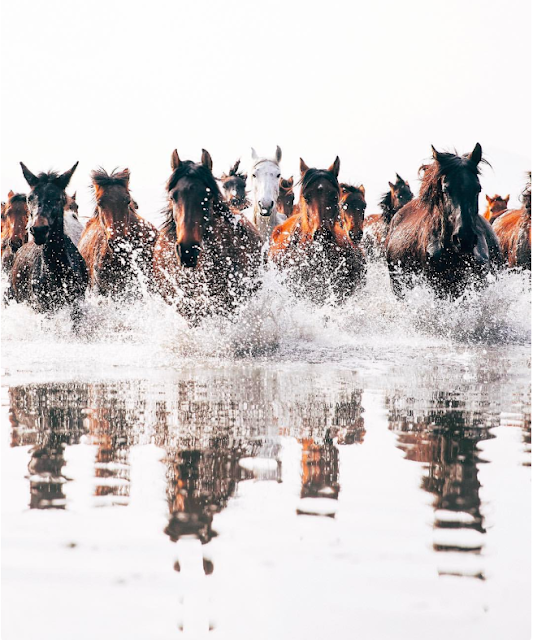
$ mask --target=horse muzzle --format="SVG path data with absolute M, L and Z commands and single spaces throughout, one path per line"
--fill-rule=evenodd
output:
M 259 212 L 261 216 L 265 217 L 269 217 L 272 213 L 274 206 L 274 202 L 272 201 L 269 203 L 264 203 L 260 201 L 258 202 L 259 208 Z
M 9 245 L 14 253 L 15 252 L 17 251 L 21 248 L 23 244 L 23 240 L 20 238 L 13 238 L 9 240 Z
M 176 253 L 179 260 L 182 266 L 188 268 L 195 268 L 197 264 L 199 256 L 202 250 L 201 246 L 197 244 L 176 243 Z
M 30 231 L 34 239 L 36 245 L 41 245 L 45 244 L 48 238 L 50 229 L 49 225 L 42 225 L 40 226 L 35 226 L 30 228 Z

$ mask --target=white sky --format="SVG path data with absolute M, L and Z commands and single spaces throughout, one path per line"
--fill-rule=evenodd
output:
M 301 155 L 309 166 L 328 167 L 338 153 L 341 160 L 341 179 L 365 183 L 370 214 L 377 210 L 377 199 L 397 171 L 418 190 L 417 169 L 430 154 L 430 145 L 467 152 L 479 141 L 494 169 L 485 168 L 482 183 L 485 192 L 511 193 L 511 204 L 516 204 L 524 183 L 524 172 L 531 168 L 531 0 L 369 0 L 365 2 L 340 2 L 221 0 L 206 1 L 68 0 L 2 0 L 1 195 L 4 200 L 9 190 L 27 190 L 18 163 L 23 160 L 33 172 L 54 168 L 64 171 L 77 160 L 81 161 L 69 191 L 77 190 L 83 215 L 90 215 L 89 171 L 99 165 L 111 171 L 115 166 L 130 167 L 132 192 L 140 205 L 140 213 L 152 219 L 164 202 L 164 184 L 170 172 L 170 153 L 176 146 L 182 159 L 199 160 L 202 146 L 211 151 L 217 176 L 239 157 L 248 162 L 250 145 L 261 154 L 273 154 L 277 143 L 283 149 L 282 174 L 298 176 L 298 159 Z

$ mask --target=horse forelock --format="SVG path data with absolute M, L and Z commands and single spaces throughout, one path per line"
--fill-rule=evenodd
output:
M 305 173 L 300 180 L 298 184 L 301 185 L 301 195 L 317 180 L 321 178 L 325 179 L 329 182 L 340 191 L 340 186 L 338 180 L 332 172 L 325 170 L 309 168 Z
M 27 197 L 26 194 L 22 193 L 17 193 L 12 196 L 8 199 L 9 204 L 19 202 L 26 202 Z
M 128 189 L 130 176 L 129 171 L 125 170 L 119 171 L 117 167 L 109 175 L 101 166 L 99 168 L 91 172 L 91 179 L 94 187 L 96 185 L 102 187 L 117 185 L 122 186 Z

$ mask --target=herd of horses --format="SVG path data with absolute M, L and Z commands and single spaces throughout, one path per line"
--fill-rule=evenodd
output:
M 487 197 L 487 212 L 479 215 L 479 167 L 484 161 L 478 144 L 465 156 L 433 150 L 433 161 L 420 167 L 421 187 L 417 198 L 406 181 L 397 175 L 380 202 L 382 214 L 366 216 L 365 187 L 339 182 L 339 157 L 326 169 L 311 168 L 300 158 L 300 182 L 281 177 L 280 164 L 282 153 L 278 146 L 273 158 L 261 157 L 252 149 L 251 176 L 239 171 L 240 161 L 218 179 L 213 176 L 211 155 L 203 149 L 200 162 L 180 159 L 176 150 L 172 153 L 164 222 L 159 230 L 141 216 L 130 192 L 130 170 L 107 172 L 100 168 L 91 174 L 95 205 L 93 216 L 84 227 L 78 219 L 76 196 L 65 193 L 77 165 L 62 174 L 54 172 L 34 174 L 21 162 L 22 171 L 29 188 L 28 195 L 10 192 L 7 202 L 2 204 L 2 266 L 10 281 L 6 298 L 28 303 L 42 313 L 70 304 L 75 314 L 89 287 L 104 296 L 136 296 L 147 290 L 160 295 L 190 321 L 211 313 L 228 313 L 260 287 L 259 270 L 269 261 L 286 274 L 285 283 L 296 294 L 320 302 L 341 302 L 365 285 L 368 259 L 386 260 L 394 293 L 399 297 L 422 276 L 440 296 L 459 297 L 471 283 L 483 284 L 487 275 L 508 268 L 531 268 L 531 175 L 522 195 L 522 208 L 507 210 L 508 197 Z M 299 185 L 299 199 L 295 203 L 295 188 Z

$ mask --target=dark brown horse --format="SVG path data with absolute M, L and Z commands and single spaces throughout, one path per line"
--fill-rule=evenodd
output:
M 237 214 L 251 205 L 246 194 L 246 188 L 247 174 L 238 171 L 241 162 L 238 159 L 230 170 L 228 174 L 222 174 L 220 181 L 222 184 L 222 193 L 223 197 L 228 204 L 232 213 Z
M 330 300 L 338 302 L 344 300 L 365 282 L 366 264 L 362 249 L 353 242 L 348 233 L 340 224 L 339 213 L 340 185 L 337 179 L 340 165 L 338 157 L 328 170 L 311 169 L 300 158 L 301 183 L 299 211 L 273 230 L 269 258 L 279 267 L 289 271 L 288 285 L 297 295 L 304 294 L 319 302 Z
M 15 299 L 19 302 L 27 302 L 38 311 L 45 312 L 52 311 L 66 305 L 73 305 L 73 312 L 77 313 L 77 304 L 84 295 L 88 284 L 87 272 L 84 260 L 70 239 L 64 233 L 63 215 L 66 202 L 66 189 L 77 166 L 78 162 L 68 171 L 61 175 L 54 172 L 42 173 L 36 176 L 21 162 L 23 174 L 31 189 L 28 196 L 30 240 L 17 251 L 11 274 L 11 286 Z
M 2 268 L 8 273 L 11 269 L 16 253 L 28 239 L 27 229 L 29 213 L 26 201 L 26 195 L 21 193 L 16 194 L 11 190 L 8 195 L 8 199 L 7 203 L 2 203 L 2 208 L 1 251 Z
M 364 217 L 367 204 L 365 198 L 365 190 L 363 185 L 355 186 L 345 183 L 341 183 L 340 216 L 341 225 L 348 233 L 353 242 L 358 245 L 361 241 L 363 236 Z
M 497 194 L 492 198 L 486 194 L 487 208 L 482 216 L 492 224 L 500 215 L 507 211 L 508 207 L 508 202 L 511 195 L 508 195 L 504 198 Z
M 171 163 L 172 173 L 167 183 L 168 205 L 165 211 L 166 221 L 159 233 L 154 253 L 154 276 L 157 287 L 167 302 L 176 304 L 179 311 L 191 321 L 209 313 L 230 312 L 255 286 L 253 279 L 260 264 L 260 241 L 258 233 L 246 219 L 234 217 L 222 197 L 212 172 L 212 160 L 208 152 L 203 149 L 201 163 L 180 160 L 176 150 L 172 154 Z
M 481 189 L 478 176 L 482 153 L 481 146 L 477 143 L 472 153 L 459 156 L 452 153 L 442 153 L 433 149 L 434 163 L 422 167 L 423 177 L 419 196 L 401 208 L 392 220 L 386 243 L 386 256 L 393 289 L 398 296 L 403 296 L 403 285 L 413 286 L 416 276 L 425 276 L 436 292 L 440 295 L 455 297 L 461 295 L 468 284 L 474 281 L 480 282 L 487 273 L 499 265 L 501 258 L 498 242 L 490 225 L 479 213 L 478 198 Z
M 277 201 L 277 208 L 278 212 L 284 215 L 288 218 L 293 214 L 294 208 L 294 180 L 292 176 L 288 179 L 280 178 L 279 187 L 279 193 Z
M 364 231 L 364 237 L 363 244 L 366 251 L 369 256 L 384 256 L 385 241 L 388 233 L 390 223 L 393 217 L 402 207 L 413 199 L 413 194 L 410 188 L 409 183 L 396 174 L 396 183 L 389 182 L 389 190 L 384 193 L 380 201 L 381 214 L 374 214 L 366 217 L 363 225 Z
M 531 269 L 531 172 L 529 175 L 529 181 L 523 193 L 522 197 L 523 205 L 521 209 L 507 211 L 497 218 L 493 224 L 493 228 L 499 240 L 503 256 L 509 266 Z
M 128 169 L 121 171 L 114 170 L 110 175 L 103 168 L 92 172 L 91 176 L 96 204 L 95 211 L 84 230 L 79 245 L 79 249 L 87 265 L 91 286 L 102 294 L 139 295 L 143 280 L 147 285 L 151 279 L 151 270 L 153 251 L 157 235 L 155 227 L 139 216 L 133 206 L 129 189 L 130 173 Z

